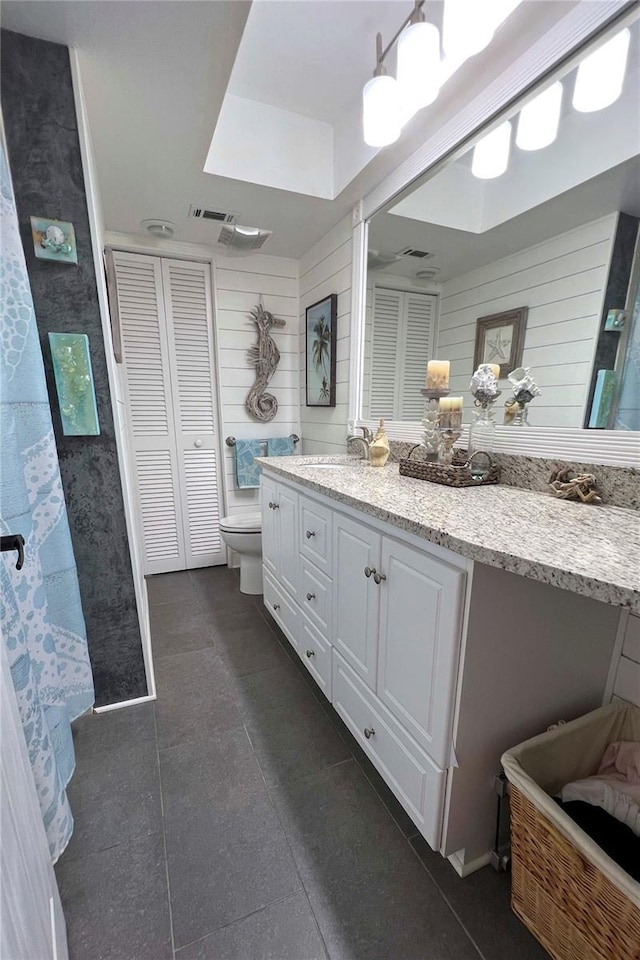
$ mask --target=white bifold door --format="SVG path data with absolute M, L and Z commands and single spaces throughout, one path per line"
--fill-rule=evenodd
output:
M 214 360 L 212 330 L 212 298 L 210 268 L 207 264 L 113 251 L 127 398 L 130 449 L 134 469 L 139 533 L 146 575 L 223 563 L 227 558 L 220 532 L 221 500 L 221 458 L 217 425 Z
M 424 399 L 419 391 L 425 384 L 426 362 L 434 356 L 436 336 L 438 297 L 434 295 L 375 286 L 374 295 L 372 329 L 369 419 L 420 420 L 424 412 Z

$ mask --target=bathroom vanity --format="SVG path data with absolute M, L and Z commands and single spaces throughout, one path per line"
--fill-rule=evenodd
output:
M 457 490 L 399 476 L 394 463 L 378 470 L 355 458 L 262 458 L 262 520 L 265 605 L 327 697 L 432 848 L 449 857 L 462 876 L 487 863 L 494 843 L 496 807 L 494 784 L 502 751 L 561 719 L 569 719 L 601 704 L 610 693 L 612 653 L 621 642 L 620 629 L 639 615 L 640 524 L 636 513 L 614 508 L 590 508 L 519 489 L 499 486 Z

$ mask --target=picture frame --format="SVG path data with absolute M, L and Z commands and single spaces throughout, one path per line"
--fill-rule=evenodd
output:
M 474 370 L 477 370 L 479 365 L 485 363 L 500 364 L 500 380 L 505 378 L 522 364 L 528 311 L 528 307 L 525 306 L 479 318 L 476 323 L 476 333 L 474 363 Z
M 331 294 L 306 308 L 305 313 L 306 377 L 306 407 L 336 407 L 336 350 L 337 328 L 337 294 Z

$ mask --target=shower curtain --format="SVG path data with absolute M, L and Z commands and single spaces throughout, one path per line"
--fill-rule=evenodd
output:
M 0 145 L 0 522 L 2 535 L 22 533 L 26 541 L 24 567 L 16 571 L 16 553 L 3 553 L 0 568 L 0 627 L 7 654 L 52 861 L 56 861 L 69 841 L 74 825 L 65 791 L 75 765 L 70 723 L 94 703 L 93 683 L 75 565 L 53 431 L 40 344 L 4 144 Z

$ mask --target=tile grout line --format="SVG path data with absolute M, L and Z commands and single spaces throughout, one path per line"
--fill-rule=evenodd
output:
M 419 855 L 417 851 L 411 843 L 409 838 L 405 838 L 410 850 L 417 859 L 452 914 L 465 935 L 477 952 L 480 960 L 490 960 L 485 955 L 479 946 L 445 893 L 442 889 L 433 875 Z M 413 836 L 421 836 L 419 833 Z
M 156 712 L 154 708 L 154 718 L 156 749 L 156 758 L 158 773 L 158 777 L 160 792 L 160 800 L 162 824 L 163 848 L 164 852 L 165 872 L 167 885 L 168 907 L 171 944 L 172 960 L 175 960 L 176 952 L 173 924 L 173 914 L 172 907 L 171 886 L 169 874 L 167 848 L 162 781 L 159 744 Z

